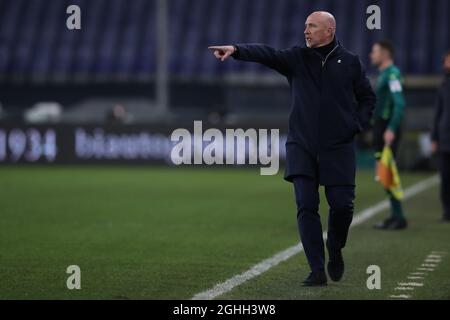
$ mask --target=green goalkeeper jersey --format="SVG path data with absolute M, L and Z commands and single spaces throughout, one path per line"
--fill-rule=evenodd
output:
M 377 101 L 375 111 L 375 117 L 388 121 L 388 128 L 394 131 L 397 130 L 401 122 L 405 105 L 405 100 L 404 100 L 402 84 L 403 80 L 399 69 L 396 66 L 392 65 L 380 72 L 376 85 L 376 91 Z

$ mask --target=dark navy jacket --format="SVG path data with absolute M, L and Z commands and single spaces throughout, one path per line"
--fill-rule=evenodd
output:
M 356 134 L 368 127 L 375 106 L 376 98 L 359 58 L 336 42 L 336 46 L 326 58 L 313 49 L 298 47 L 282 50 L 277 50 L 262 44 L 236 44 L 237 50 L 233 57 L 239 60 L 261 63 L 279 72 L 287 78 L 291 89 L 291 112 L 289 122 L 289 131 L 286 146 L 287 159 L 285 173 L 285 180 L 290 181 L 297 175 L 305 175 L 318 178 L 321 185 L 354 185 L 356 167 L 354 138 Z
M 450 73 L 445 78 L 440 88 L 439 87 L 438 97 L 437 101 L 433 128 L 432 133 L 432 139 L 438 142 L 439 151 L 443 152 L 450 153 Z

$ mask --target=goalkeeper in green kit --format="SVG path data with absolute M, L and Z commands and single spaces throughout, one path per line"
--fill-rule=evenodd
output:
M 390 42 L 382 40 L 374 43 L 370 57 L 372 64 L 377 67 L 380 73 L 376 85 L 376 90 L 377 102 L 373 122 L 373 142 L 375 150 L 375 155 L 378 167 L 381 154 L 385 146 L 390 147 L 395 157 L 398 147 L 401 135 L 401 125 L 405 104 L 402 86 L 402 79 L 400 71 L 393 63 L 394 55 L 393 45 Z M 377 229 L 392 230 L 399 230 L 407 228 L 407 222 L 404 214 L 401 200 L 393 193 L 386 189 L 391 205 L 391 216 L 373 227 Z

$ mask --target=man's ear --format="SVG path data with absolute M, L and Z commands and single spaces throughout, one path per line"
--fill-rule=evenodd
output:
M 333 28 L 328 28 L 327 31 L 329 36 L 331 36 L 333 33 Z

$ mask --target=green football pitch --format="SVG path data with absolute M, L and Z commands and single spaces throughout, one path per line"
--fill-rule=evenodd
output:
M 217 169 L 98 167 L 2 167 L 0 173 L 0 299 L 188 299 L 196 294 L 247 270 L 259 262 L 297 243 L 298 239 L 292 186 L 284 181 L 281 176 L 262 177 L 256 169 Z M 408 230 L 397 232 L 374 231 L 370 225 L 388 215 L 386 210 L 352 229 L 344 252 L 347 268 L 343 281 L 323 288 L 304 288 L 299 284 L 309 272 L 303 252 L 238 286 L 218 298 L 229 299 L 385 299 L 400 293 L 395 289 L 402 282 L 416 282 L 414 289 L 406 293 L 413 299 L 450 299 L 450 253 L 450 224 L 439 223 L 440 210 L 438 186 L 434 186 L 405 201 L 405 207 L 410 223 Z M 372 172 L 362 170 L 358 173 L 356 212 L 375 205 L 384 198 L 384 193 L 374 181 Z M 81 290 L 68 290 L 66 267 L 77 264 L 81 269 Z M 381 289 L 368 290 L 366 268 L 375 264 L 381 269 Z M 430 271 L 418 272 L 424 275 L 408 279 L 432 252 L 439 252 L 440 258 Z M 401 175 L 406 188 L 427 178 L 430 174 L 405 174 Z M 322 220 L 326 229 L 327 204 L 322 194 L 321 208 Z

